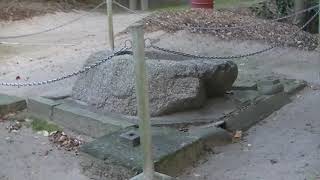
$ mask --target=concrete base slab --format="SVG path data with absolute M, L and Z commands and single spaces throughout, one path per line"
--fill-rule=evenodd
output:
M 123 128 L 133 126 L 133 124 L 110 117 L 100 115 L 87 110 L 79 108 L 65 104 L 61 104 L 54 107 L 52 115 L 52 121 L 54 121 L 62 126 L 86 135 L 93 137 L 98 137 L 115 132 Z
M 281 82 L 284 86 L 284 92 L 288 94 L 289 95 L 291 95 L 301 90 L 307 86 L 307 82 L 302 80 L 288 79 L 284 79 L 282 80 L 281 81 Z
M 3 95 L 5 94 L 0 94 L 0 116 L 12 112 L 20 111 L 26 109 L 27 105 L 25 100 L 21 98 L 13 96 Z
M 48 120 L 52 120 L 53 110 L 54 107 L 61 104 L 61 103 L 58 102 L 50 99 L 39 97 L 30 97 L 32 98 L 28 98 L 27 102 L 28 106 L 27 108 L 28 112 L 32 114 L 35 117 L 41 119 Z
M 154 179 L 152 180 L 173 180 L 175 179 L 171 177 L 163 174 L 159 173 L 156 172 L 154 176 Z M 131 180 L 146 180 L 143 175 L 145 174 L 142 174 L 144 173 L 140 174 L 130 179 Z
M 156 171 L 169 175 L 173 177 L 181 173 L 186 168 L 193 164 L 204 155 L 209 147 L 226 144 L 232 142 L 232 136 L 224 130 L 220 128 L 210 126 L 200 127 L 190 129 L 190 132 L 182 132 L 175 129 L 164 127 L 152 127 L 153 145 L 153 150 L 155 166 Z M 106 166 L 112 166 L 125 168 L 133 174 L 136 173 L 141 173 L 142 169 L 142 155 L 141 146 L 134 146 L 131 144 L 126 143 L 121 140 L 121 134 L 128 132 L 138 131 L 138 128 L 130 127 L 100 138 L 81 147 L 80 151 L 84 154 L 86 154 L 99 161 L 103 161 Z
M 204 152 L 204 143 L 198 140 L 201 138 L 171 128 L 161 127 L 152 127 L 153 147 L 153 152 L 156 171 L 173 176 L 179 174 L 183 169 L 196 162 Z M 141 146 L 131 146 L 121 140 L 120 135 L 125 132 L 139 129 L 131 127 L 97 139 L 97 140 L 87 144 L 81 147 L 81 151 L 90 155 L 95 158 L 105 161 L 107 163 L 125 167 L 132 171 L 140 173 L 142 170 L 142 153 Z
M 80 106 L 73 104 L 67 103 L 61 100 L 57 101 L 41 97 L 34 97 L 28 99 L 28 111 L 35 117 L 42 119 L 49 120 L 53 121 L 62 126 L 69 129 L 77 132 L 83 134 L 93 137 L 99 137 L 119 130 L 120 129 L 129 127 L 135 125 L 119 118 L 117 118 L 110 116 L 104 116 L 93 112 Z
M 226 127 L 227 129 L 232 131 L 241 130 L 245 131 L 258 122 L 262 120 L 271 114 L 290 102 L 291 102 L 289 96 L 285 93 L 279 93 L 279 94 L 268 96 L 264 96 L 260 97 L 254 101 L 251 105 L 232 114 L 226 121 Z

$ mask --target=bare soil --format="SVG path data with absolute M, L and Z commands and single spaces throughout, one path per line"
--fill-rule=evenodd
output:
M 153 14 L 144 20 L 147 24 L 145 27 L 148 32 L 162 30 L 168 32 L 176 32 L 184 29 L 197 34 L 209 34 L 218 38 L 221 40 L 253 40 L 277 45 L 297 47 L 302 49 L 311 50 L 316 49 L 318 42 L 316 36 L 304 31 L 299 31 L 300 27 L 286 23 L 278 22 L 257 18 L 255 16 L 247 14 L 248 15 L 241 14 L 228 10 L 206 10 L 192 9 L 194 10 L 166 11 Z M 232 28 L 240 26 L 243 28 Z M 296 33 L 297 35 L 291 36 Z M 216 29 L 221 28 L 223 29 Z
M 86 9 L 94 5 L 94 3 L 83 0 L 79 1 L 73 0 L 67 0 L 63 1 L 61 0 L 57 1 L 53 0 L 4 0 L 0 2 L 0 20 L 7 21 L 13 21 L 31 18 L 35 16 L 38 16 L 43 15 L 49 13 L 54 13 L 58 11 L 63 12 L 68 12 L 74 10 Z

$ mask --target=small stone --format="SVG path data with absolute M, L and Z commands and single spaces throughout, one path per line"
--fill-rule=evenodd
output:
M 12 144 L 14 142 L 12 138 L 8 137 L 5 138 L 5 139 L 7 143 Z
M 236 131 L 235 136 L 234 134 L 234 138 L 241 138 L 242 136 L 242 131 Z
M 64 135 L 62 135 L 58 140 L 58 142 L 63 142 L 68 138 Z
M 270 160 L 271 164 L 275 164 L 279 162 L 278 161 L 274 159 L 272 159 Z
M 46 150 L 43 155 L 44 156 L 48 156 L 49 152 L 50 151 Z
M 43 136 L 48 137 L 49 136 L 49 132 L 47 131 L 43 131 Z

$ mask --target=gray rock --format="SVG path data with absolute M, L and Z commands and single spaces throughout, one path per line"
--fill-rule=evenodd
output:
M 226 91 L 230 89 L 237 76 L 237 67 L 235 63 L 226 61 L 202 60 L 162 60 L 148 59 L 147 62 L 149 85 L 150 108 L 152 117 L 190 109 L 199 108 L 204 105 L 207 97 L 222 95 Z M 135 91 L 134 70 L 134 62 L 130 55 L 116 57 L 95 69 L 80 76 L 73 89 L 73 98 L 86 102 L 104 111 L 119 113 L 127 115 L 137 115 Z M 89 57 L 87 64 L 91 63 L 107 56 L 109 52 L 99 52 Z

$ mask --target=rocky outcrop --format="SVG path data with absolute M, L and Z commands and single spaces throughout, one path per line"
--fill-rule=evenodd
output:
M 218 96 L 223 94 L 230 89 L 237 76 L 238 71 L 235 63 L 227 61 L 201 60 L 176 60 L 148 59 L 147 62 L 149 85 L 150 108 L 152 116 L 158 116 L 188 109 L 200 108 L 205 102 L 208 97 Z M 94 106 L 98 109 L 109 112 L 114 112 L 129 115 L 137 115 L 135 90 L 134 71 L 134 63 L 131 56 L 119 56 L 109 61 L 95 69 L 88 72 L 80 76 L 73 89 L 73 98 L 86 102 Z M 109 52 L 100 52 L 93 55 L 88 59 L 88 63 L 96 61 L 107 56 Z

